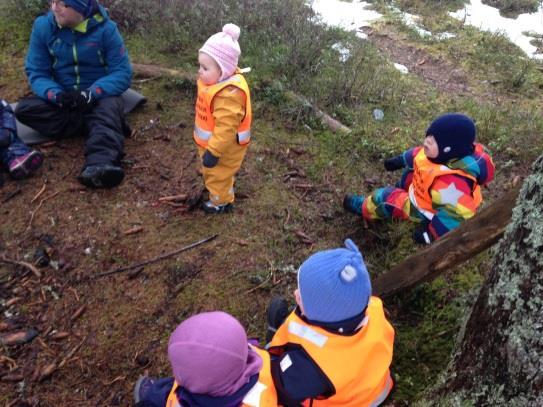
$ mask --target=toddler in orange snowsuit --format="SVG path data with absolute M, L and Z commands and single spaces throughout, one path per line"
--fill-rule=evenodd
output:
M 231 211 L 234 200 L 234 177 L 241 167 L 251 136 L 250 132 L 252 117 L 250 94 L 247 83 L 237 67 L 240 50 L 238 42 L 240 31 L 239 27 L 233 24 L 226 24 L 221 32 L 210 37 L 199 51 L 198 92 L 196 103 L 194 137 L 202 161 L 204 182 L 209 194 L 209 200 L 201 206 L 206 213 L 221 213 Z

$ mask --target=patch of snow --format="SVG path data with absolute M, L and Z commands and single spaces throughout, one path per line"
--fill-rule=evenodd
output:
M 460 11 L 448 13 L 453 17 L 463 21 L 484 31 L 497 32 L 503 32 L 510 40 L 521 48 L 528 56 L 538 59 L 543 59 L 543 54 L 537 52 L 537 48 L 529 42 L 535 37 L 525 34 L 529 33 L 543 35 L 543 5 L 540 6 L 537 12 L 521 14 L 516 18 L 507 18 L 500 15 L 498 9 L 484 4 L 479 0 L 473 0 Z
M 435 37 L 439 40 L 445 40 L 449 39 L 457 37 L 456 36 L 456 34 L 447 32 L 443 32 L 435 35 Z
M 424 29 L 418 25 L 418 23 L 419 17 L 406 12 L 403 12 L 397 9 L 394 11 L 399 11 L 401 15 L 403 22 L 409 27 L 413 29 L 422 37 L 430 37 L 434 35 L 429 31 Z
M 336 50 L 340 55 L 339 58 L 341 62 L 345 62 L 349 59 L 351 55 L 350 50 L 346 48 L 343 44 L 339 43 L 336 43 L 332 45 L 332 49 Z
M 403 74 L 405 74 L 409 73 L 409 72 L 408 68 L 404 65 L 398 63 L 394 63 L 394 67 Z
M 420 17 L 403 11 L 396 7 L 391 7 L 392 11 L 400 15 L 400 17 L 405 24 L 416 32 L 422 37 L 434 37 L 438 40 L 444 40 L 455 37 L 455 34 L 446 32 L 434 34 L 431 32 L 421 27 L 418 22 Z
M 323 22 L 328 25 L 342 28 L 348 31 L 355 31 L 357 36 L 366 40 L 367 36 L 361 30 L 362 27 L 368 27 L 373 22 L 383 16 L 374 10 L 369 10 L 368 7 L 370 4 L 364 1 L 356 0 L 348 2 L 337 0 L 314 0 L 309 2 L 310 5 L 315 12 L 321 16 Z

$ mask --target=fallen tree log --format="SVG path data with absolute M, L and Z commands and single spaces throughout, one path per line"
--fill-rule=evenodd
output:
M 132 65 L 133 71 L 135 76 L 143 78 L 165 77 L 169 77 L 188 80 L 195 82 L 196 78 L 194 74 L 189 74 L 185 72 L 177 70 L 154 65 L 141 64 L 137 64 L 133 63 Z
M 441 274 L 458 266 L 496 243 L 503 235 L 506 227 L 510 221 L 515 203 L 519 193 L 520 186 L 516 186 L 475 216 L 462 224 L 459 228 L 451 232 L 428 247 L 418 252 L 395 266 L 387 272 L 377 277 L 373 282 L 373 291 L 376 296 L 386 297 L 411 288 L 423 282 L 432 280 Z
M 320 122 L 334 132 L 340 132 L 347 133 L 351 132 L 351 129 L 324 112 L 313 104 L 310 103 L 306 98 L 288 90 L 284 95 L 288 99 L 309 108 Z M 195 75 L 186 73 L 186 72 L 154 65 L 140 64 L 131 64 L 135 75 L 142 78 L 169 77 L 191 81 L 195 82 Z
M 291 91 L 286 91 L 285 95 L 288 99 L 296 103 L 299 103 L 308 108 L 312 111 L 316 118 L 320 120 L 322 124 L 326 126 L 334 132 L 350 133 L 351 129 L 321 110 L 315 105 L 310 103 L 306 98 Z

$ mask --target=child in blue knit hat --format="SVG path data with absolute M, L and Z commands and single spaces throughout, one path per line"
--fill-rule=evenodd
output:
M 380 404 L 388 397 L 393 385 L 389 369 L 393 352 L 394 330 L 385 317 L 381 300 L 371 295 L 371 283 L 362 255 L 356 245 L 349 238 L 345 243 L 345 248 L 321 251 L 309 257 L 300 267 L 298 273 L 298 288 L 294 294 L 298 306 L 282 321 L 287 304 L 281 299 L 273 300 L 268 310 L 268 325 L 277 330 L 267 347 L 272 356 L 271 369 L 280 405 L 345 406 L 375 406 Z
M 404 170 L 401 179 L 395 187 L 379 188 L 369 196 L 350 194 L 345 195 L 343 204 L 346 210 L 363 217 L 367 221 L 386 219 L 410 220 L 422 224 L 413 233 L 414 241 L 421 244 L 428 244 L 459 226 L 464 221 L 474 216 L 482 201 L 481 186 L 488 184 L 494 177 L 494 165 L 491 158 L 482 145 L 476 142 L 476 128 L 472 118 L 458 113 L 447 113 L 435 119 L 428 127 L 423 145 L 408 150 L 397 156 L 383 161 L 386 171 Z

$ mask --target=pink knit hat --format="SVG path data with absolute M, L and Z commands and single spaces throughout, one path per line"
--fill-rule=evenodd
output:
M 236 70 L 241 52 L 238 41 L 240 33 L 240 28 L 234 24 L 230 23 L 223 26 L 222 32 L 214 34 L 207 40 L 199 51 L 205 53 L 214 59 L 221 69 L 221 76 L 219 82 L 233 75 Z

